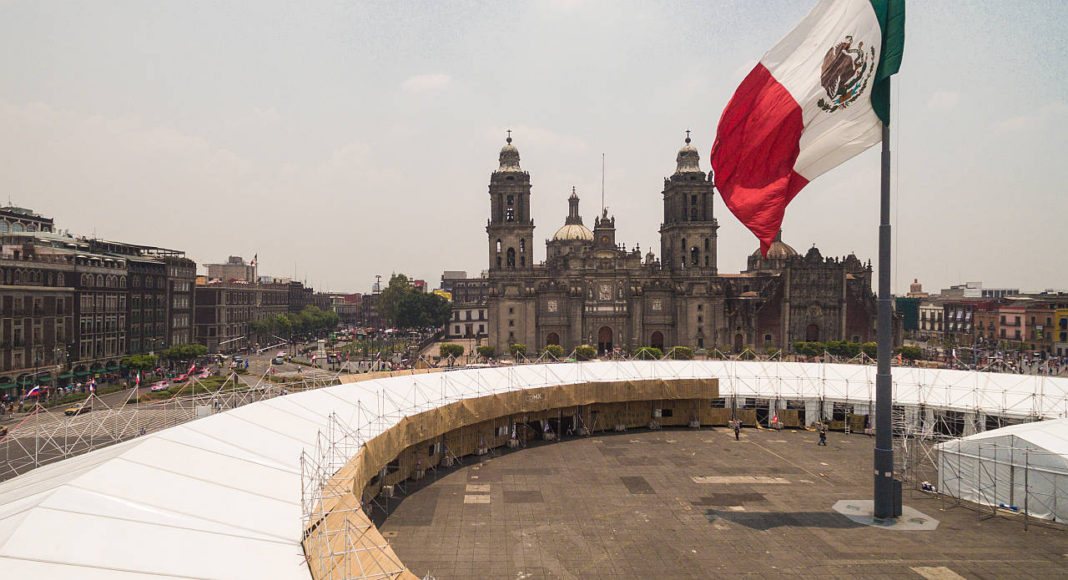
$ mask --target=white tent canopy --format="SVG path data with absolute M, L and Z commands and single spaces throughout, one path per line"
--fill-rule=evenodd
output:
M 939 490 L 948 495 L 983 505 L 1002 507 L 1027 513 L 1034 517 L 1068 523 L 1068 418 L 1009 426 L 938 444 Z
M 720 395 L 814 402 L 843 401 L 874 406 L 876 367 L 862 365 L 724 361 L 627 361 L 499 367 L 400 376 L 341 385 L 265 400 L 53 464 L 0 483 L 0 568 L 8 578 L 290 578 L 306 580 L 310 576 L 302 553 L 301 452 L 315 450 L 320 431 L 327 429 L 334 417 L 368 440 L 407 416 L 459 400 L 515 390 L 594 381 L 661 378 L 720 378 Z M 1068 417 L 1068 379 L 958 371 L 894 368 L 895 404 L 1043 418 Z

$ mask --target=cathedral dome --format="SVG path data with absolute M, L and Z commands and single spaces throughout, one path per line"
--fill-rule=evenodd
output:
M 569 207 L 569 212 L 564 225 L 554 235 L 552 239 L 561 241 L 572 240 L 593 241 L 594 237 L 593 232 L 583 225 L 581 216 L 579 214 L 579 198 L 573 186 L 571 195 L 568 199 Z
M 512 140 L 509 130 L 509 135 L 506 140 L 506 145 L 501 150 L 499 156 L 500 166 L 498 172 L 517 172 L 522 171 L 519 164 L 520 158 L 519 153 L 516 147 L 512 144 Z
M 699 164 L 700 156 L 696 148 L 691 145 L 691 140 L 689 136 L 689 131 L 687 131 L 687 136 L 685 140 L 685 144 L 679 151 L 677 155 L 677 165 L 676 174 L 685 173 L 702 173 Z
M 781 238 L 781 229 L 769 248 L 767 256 L 767 260 L 784 260 L 790 257 L 799 255 L 797 251 L 789 245 L 783 242 Z M 759 248 L 750 255 L 753 257 L 763 259 Z
M 553 236 L 553 241 L 566 241 L 570 240 L 593 241 L 594 237 L 592 231 L 580 223 L 578 224 L 566 224 L 559 229 Z

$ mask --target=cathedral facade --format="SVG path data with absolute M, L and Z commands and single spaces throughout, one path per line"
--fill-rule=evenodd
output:
M 592 230 L 583 223 L 577 193 L 572 191 L 567 219 L 548 242 L 545 262 L 534 263 L 534 224 L 530 211 L 531 182 L 529 173 L 521 169 L 519 153 L 510 136 L 499 154 L 499 168 L 492 173 L 489 186 L 488 269 L 485 292 L 488 315 L 488 344 L 505 353 L 513 343 L 526 344 L 530 353 L 550 344 L 560 344 L 567 352 L 579 345 L 591 345 L 606 353 L 618 349 L 629 352 L 646 345 L 663 349 L 679 346 L 736 353 L 747 347 L 763 352 L 770 347 L 781 348 L 797 341 L 852 340 L 858 342 L 875 341 L 875 302 L 871 287 L 871 269 L 852 254 L 844 259 L 824 258 L 814 246 L 803 257 L 778 238 L 764 259 L 757 250 L 749 257 L 746 271 L 735 274 L 720 274 L 717 267 L 717 221 L 713 214 L 714 185 L 712 175 L 701 172 L 698 153 L 688 138 L 677 154 L 675 172 L 664 180 L 660 257 L 628 248 L 616 240 L 615 218 L 605 211 L 594 219 Z

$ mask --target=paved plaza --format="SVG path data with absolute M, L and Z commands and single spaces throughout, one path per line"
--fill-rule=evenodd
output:
M 605 433 L 481 458 L 467 457 L 459 467 L 430 473 L 424 481 L 407 483 L 407 495 L 391 501 L 389 517 L 377 511 L 380 528 L 404 563 L 420 577 L 429 571 L 438 580 L 469 578 L 699 578 L 776 577 L 835 578 L 878 577 L 945 579 L 964 578 L 1068 578 L 1068 530 L 1046 524 L 1025 526 L 1020 516 L 1007 515 L 981 520 L 978 512 L 918 491 L 906 491 L 904 505 L 918 511 L 914 527 L 937 527 L 931 531 L 883 529 L 860 524 L 833 510 L 840 500 L 871 500 L 873 438 L 831 432 L 828 447 L 818 447 L 815 432 L 744 429 L 739 442 L 729 429 L 705 429 Z

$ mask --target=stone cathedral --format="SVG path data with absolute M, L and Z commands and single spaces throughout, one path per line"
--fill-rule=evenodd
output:
M 592 230 L 583 223 L 577 194 L 572 188 L 565 222 L 548 241 L 545 263 L 534 263 L 534 222 L 530 213 L 531 175 L 520 167 L 520 154 L 509 135 L 489 184 L 490 217 L 487 223 L 489 276 L 481 281 L 488 313 L 488 344 L 505 353 L 511 343 L 524 343 L 532 353 L 549 344 L 559 344 L 567 351 L 581 344 L 595 345 L 602 353 L 620 349 L 630 352 L 643 345 L 665 349 L 674 346 L 737 352 L 749 346 L 758 352 L 800 341 L 850 340 L 860 342 L 875 341 L 875 300 L 871 287 L 872 269 L 852 254 L 844 258 L 824 258 L 814 246 L 803 257 L 778 237 L 764 260 L 757 249 L 749 258 L 745 272 L 724 275 L 717 270 L 718 223 L 713 214 L 714 178 L 700 169 L 700 156 L 688 137 L 677 155 L 674 174 L 664 179 L 660 257 L 627 248 L 616 239 L 615 218 L 605 211 L 593 220 Z

